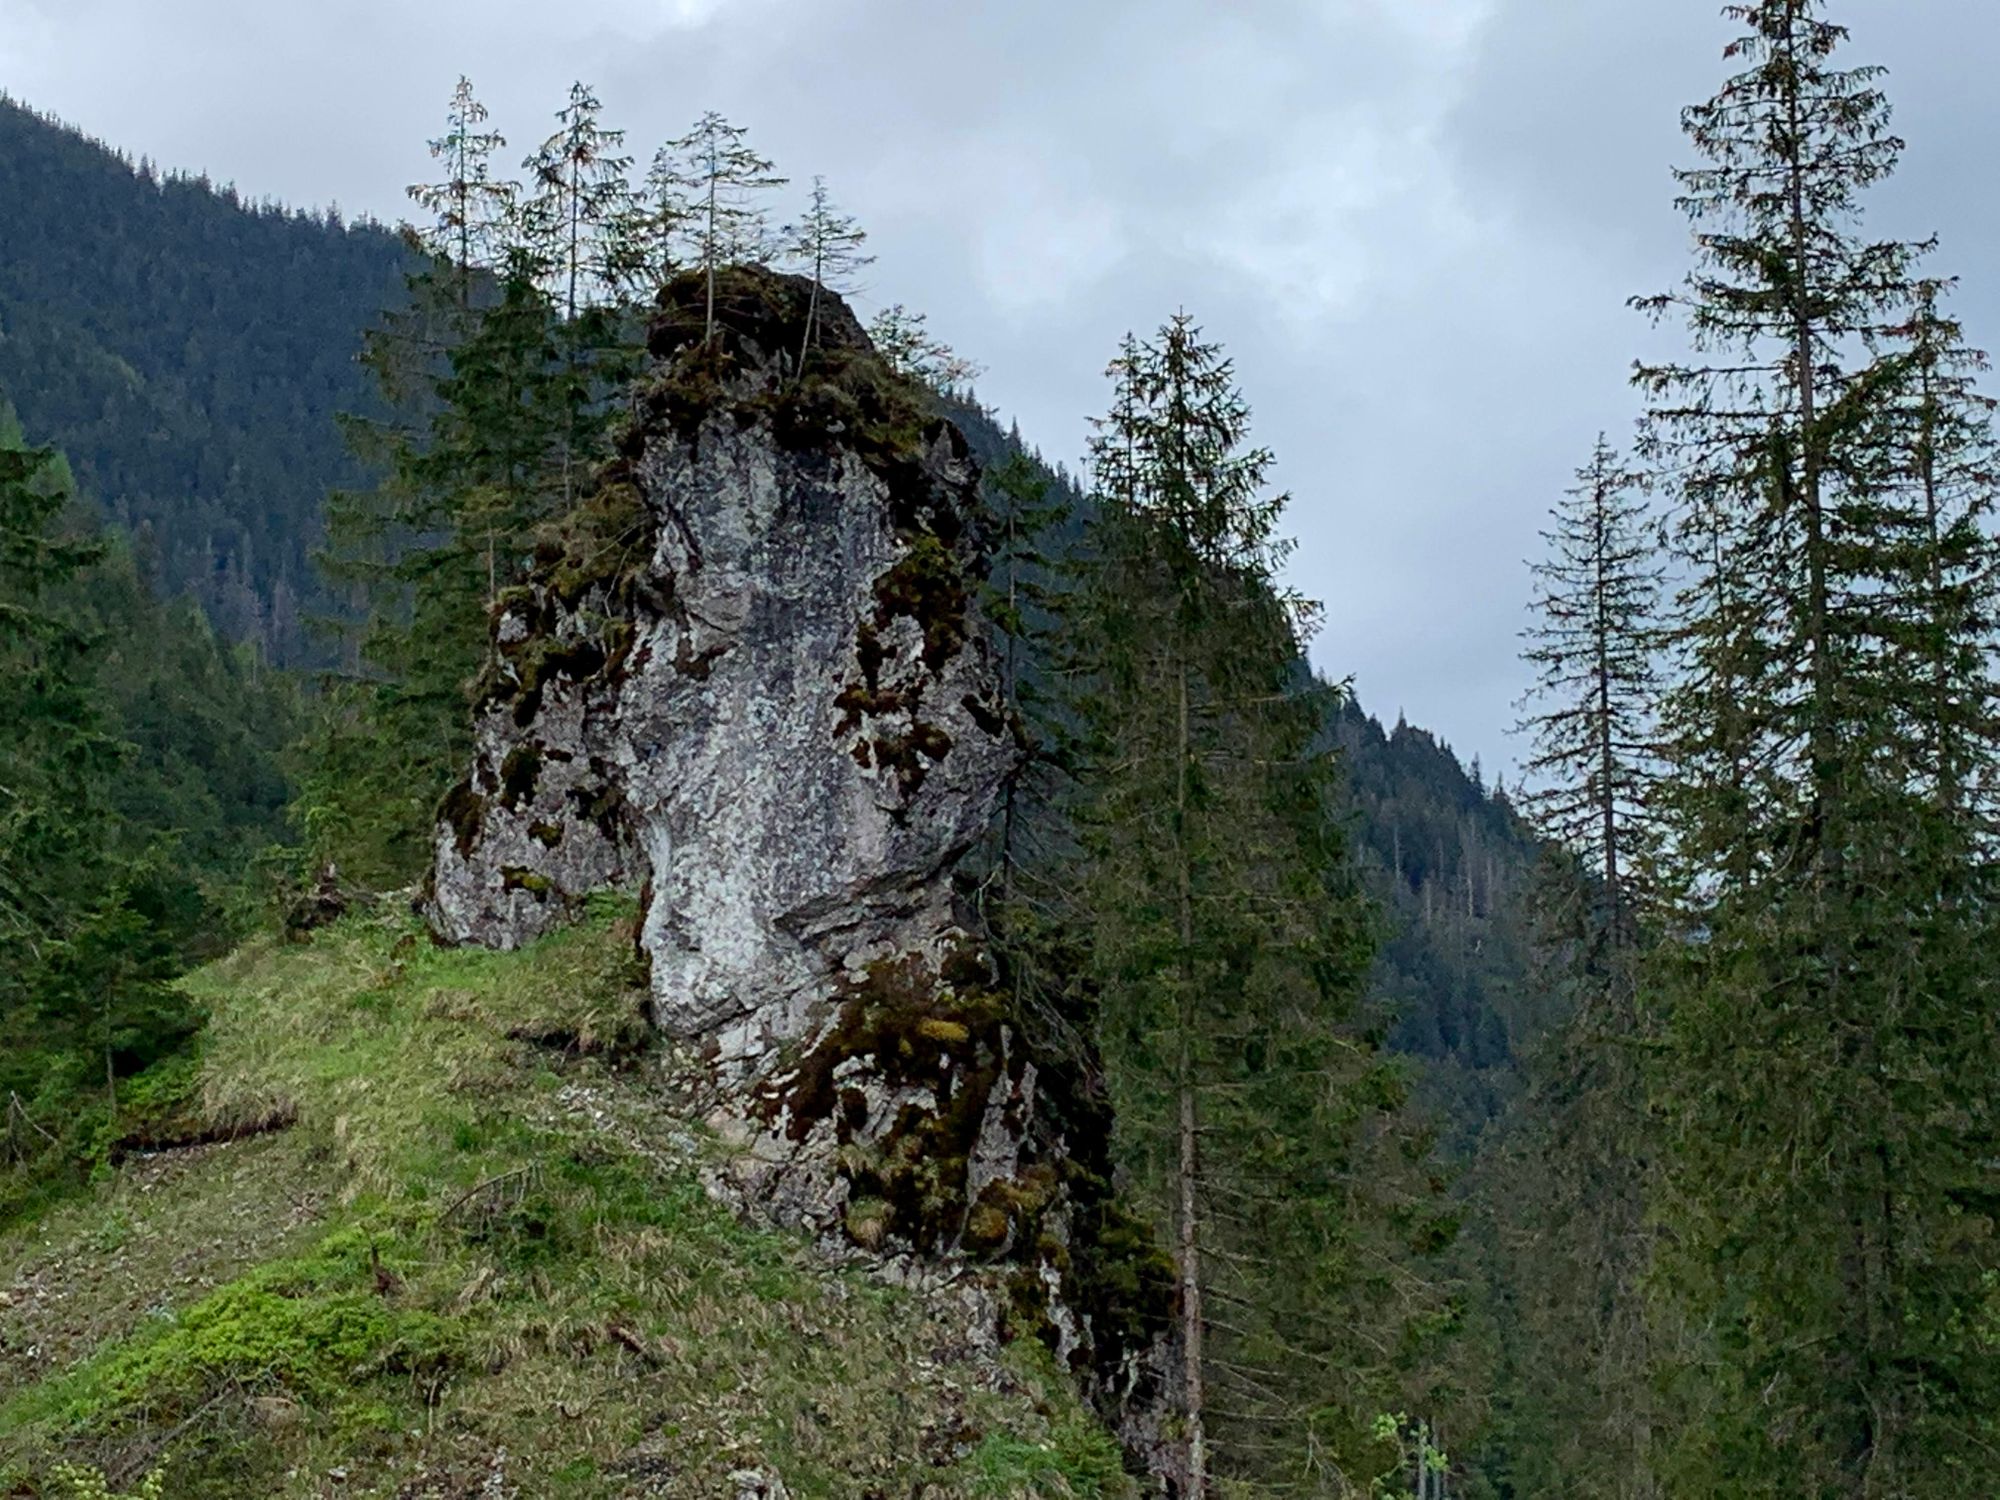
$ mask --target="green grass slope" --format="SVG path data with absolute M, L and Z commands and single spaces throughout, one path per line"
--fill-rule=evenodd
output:
M 703 1192 L 698 1173 L 714 1144 L 668 1111 L 667 1063 L 644 1047 L 626 911 L 607 899 L 587 922 L 516 955 L 437 950 L 406 914 L 357 915 L 300 946 L 258 941 L 186 981 L 213 1016 L 201 1059 L 153 1102 L 142 1142 L 90 1189 L 0 1233 L 0 1495 L 140 1493 L 180 1497 L 840 1497 L 1127 1495 L 1114 1446 L 1033 1342 L 982 1348 L 957 1288 L 897 1286 L 827 1259 L 798 1237 L 743 1223 Z

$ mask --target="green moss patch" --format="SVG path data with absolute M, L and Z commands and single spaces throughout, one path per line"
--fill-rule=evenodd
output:
M 954 743 L 948 731 L 923 717 L 924 683 L 921 679 L 885 687 L 882 673 L 893 651 L 884 638 L 897 618 L 913 620 L 922 636 L 921 659 L 927 672 L 935 677 L 966 646 L 971 589 L 959 556 L 934 534 L 922 534 L 911 539 L 904 554 L 876 580 L 873 615 L 857 624 L 855 655 L 860 680 L 850 680 L 835 699 L 842 716 L 835 737 L 859 736 L 851 751 L 858 764 L 894 775 L 905 802 L 920 790 L 932 767 L 950 754 Z M 905 727 L 874 726 L 873 721 L 906 717 Z
M 932 673 L 938 672 L 965 646 L 970 592 L 961 562 L 936 535 L 915 537 L 902 557 L 875 582 L 876 624 L 880 628 L 896 617 L 907 617 L 917 624 L 923 635 L 922 659 Z
M 874 1250 L 893 1240 L 931 1253 L 949 1248 L 992 1257 L 1032 1243 L 1040 1215 L 1052 1203 L 1059 1181 L 1054 1167 L 1027 1162 L 1018 1178 L 971 1190 L 970 1167 L 993 1094 L 1019 1075 L 1019 1048 L 1011 1047 L 1005 998 L 970 976 L 984 965 L 964 964 L 951 980 L 942 977 L 916 956 L 875 964 L 843 997 L 834 1023 L 762 1101 L 765 1117 L 799 1141 L 826 1124 L 834 1130 L 848 1193 L 847 1233 L 857 1243 Z M 871 1120 L 865 1086 L 919 1097 L 902 1105 L 887 1126 Z

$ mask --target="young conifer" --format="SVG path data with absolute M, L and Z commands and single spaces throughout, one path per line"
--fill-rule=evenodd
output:
M 621 152 L 625 133 L 602 124 L 600 103 L 589 85 L 577 81 L 558 117 L 558 129 L 525 160 L 532 190 L 521 206 L 519 242 L 540 265 L 549 293 L 567 322 L 575 322 L 581 310 L 614 294 L 624 266 L 623 249 L 634 210 L 628 177 L 632 159 Z
M 870 322 L 867 330 L 878 353 L 896 372 L 939 393 L 965 389 L 977 376 L 980 368 L 929 333 L 926 316 L 897 303 L 883 309 Z
M 627 176 L 632 160 L 621 152 L 625 133 L 602 124 L 600 103 L 588 85 L 577 82 L 558 118 L 559 129 L 526 161 L 535 190 L 521 207 L 519 248 L 513 266 L 535 266 L 560 317 L 559 337 L 563 347 L 556 397 L 564 418 L 560 442 L 561 497 L 565 508 L 576 499 L 580 475 L 601 443 L 605 392 L 623 382 L 635 357 L 635 335 L 616 303 L 628 278 L 635 209 Z
M 446 134 L 429 142 L 431 155 L 446 169 L 446 179 L 440 183 L 411 185 L 408 195 L 431 216 L 431 223 L 418 231 L 423 248 L 455 270 L 460 306 L 470 304 L 474 271 L 495 269 L 503 253 L 507 228 L 514 215 L 519 189 L 517 183 L 493 177 L 492 156 L 507 143 L 503 134 L 483 128 L 489 118 L 487 108 L 475 97 L 470 79 L 461 76 L 448 109 Z
M 861 250 L 868 236 L 853 217 L 844 213 L 833 204 L 823 177 L 815 177 L 807 211 L 798 223 L 786 228 L 785 255 L 813 281 L 806 326 L 799 354 L 799 368 L 803 371 L 808 349 L 817 344 L 819 307 L 823 293 L 851 294 L 854 289 L 851 278 L 874 259 Z
M 763 262 L 772 252 L 768 213 L 762 203 L 763 195 L 787 182 L 775 173 L 774 164 L 749 147 L 747 131 L 712 110 L 701 117 L 688 134 L 662 147 L 656 156 L 650 180 L 657 201 L 675 204 L 692 265 L 701 269 L 707 284 L 705 339 L 714 337 L 716 277 L 722 267 L 735 262 Z

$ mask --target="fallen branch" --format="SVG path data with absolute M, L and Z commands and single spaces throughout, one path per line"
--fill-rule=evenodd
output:
M 527 1167 L 520 1167 L 488 1178 L 476 1184 L 457 1199 L 438 1218 L 438 1227 L 442 1227 L 454 1217 L 463 1207 L 488 1189 L 513 1179 L 525 1176 L 531 1169 Z

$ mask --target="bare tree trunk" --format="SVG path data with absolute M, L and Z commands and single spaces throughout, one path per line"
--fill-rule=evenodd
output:
M 798 377 L 802 379 L 808 350 L 815 340 L 816 324 L 824 266 L 823 248 L 816 243 L 813 273 L 813 282 L 801 345 L 798 367 Z
M 104 1046 L 103 1055 L 109 1114 L 111 1121 L 115 1128 L 118 1119 L 119 1103 L 112 1040 L 112 1024 L 113 1020 L 111 990 L 107 984 L 103 994 L 102 1011 L 104 1030 Z
M 715 329 L 715 305 L 717 262 L 719 253 L 717 221 L 717 176 L 719 166 L 711 154 L 708 187 L 707 220 L 707 242 L 705 248 L 706 271 L 706 313 L 704 343 L 712 341 Z
M 1594 587 L 1595 636 L 1600 774 L 1600 807 L 1603 847 L 1603 876 L 1609 908 L 1612 947 L 1622 946 L 1624 923 L 1622 876 L 1618 835 L 1616 757 L 1612 723 L 1610 644 L 1611 630 L 1608 590 L 1608 538 L 1606 534 L 1606 507 L 1610 500 L 1607 478 L 1600 472 L 1593 501 Z
M 1195 1093 L 1192 1038 L 1193 932 L 1189 850 L 1187 846 L 1189 717 L 1187 673 L 1183 662 L 1179 673 L 1176 820 L 1181 968 L 1179 1003 L 1179 1237 L 1188 1483 L 1190 1500 L 1201 1500 L 1208 1492 L 1206 1439 L 1204 1430 L 1203 1317 L 1197 1213 L 1198 1151 L 1198 1113 Z

